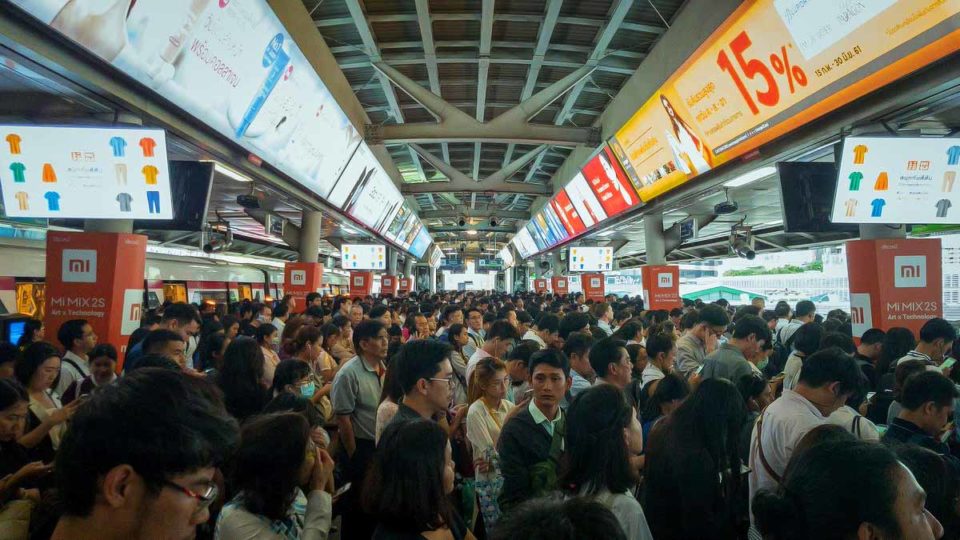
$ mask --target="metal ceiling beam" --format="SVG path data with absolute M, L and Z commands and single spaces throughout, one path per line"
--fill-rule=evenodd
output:
M 637 60 L 617 55 L 601 56 L 602 60 L 594 63 L 594 70 L 628 76 L 636 71 L 638 64 Z M 543 66 L 574 70 L 584 66 L 582 55 L 557 51 L 548 53 L 543 60 Z M 393 66 L 412 65 L 425 65 L 427 60 L 421 52 L 381 53 L 381 61 Z M 490 64 L 529 65 L 532 61 L 528 54 L 513 50 L 498 50 L 490 56 Z M 448 51 L 437 55 L 436 63 L 468 64 L 479 63 L 478 54 L 472 51 Z M 342 70 L 366 69 L 373 65 L 373 59 L 358 51 L 356 56 L 338 58 L 338 64 Z
M 525 121 L 593 72 L 593 66 L 584 66 L 489 122 L 482 123 L 437 96 L 394 68 L 382 62 L 377 62 L 374 67 L 441 120 L 439 124 L 427 123 L 399 125 L 367 126 L 366 135 L 368 142 L 376 143 L 409 142 L 423 143 L 438 142 L 511 142 L 523 144 L 554 144 L 565 143 L 599 145 L 599 130 L 595 128 L 584 128 L 530 124 Z
M 526 184 L 506 181 L 537 156 L 547 149 L 546 145 L 542 145 L 522 156 L 507 166 L 479 182 L 475 181 L 455 168 L 445 163 L 434 155 L 417 144 L 410 144 L 412 148 L 429 163 L 450 179 L 450 182 L 434 182 L 407 184 L 401 187 L 401 192 L 405 194 L 419 193 L 458 192 L 504 192 L 546 194 L 551 192 L 550 188 L 545 185 Z
M 432 92 L 439 96 L 441 91 L 436 51 L 432 29 L 432 21 L 430 17 L 429 0 L 416 0 L 417 19 L 422 39 L 421 45 L 424 51 L 429 82 L 429 86 Z M 443 160 L 450 163 L 449 150 L 449 146 L 445 141 L 442 145 Z
M 460 13 L 435 13 L 431 16 L 434 21 L 481 21 L 482 15 L 475 12 L 462 12 Z M 559 18 L 558 23 L 571 25 L 601 27 L 605 24 L 606 20 L 602 19 L 576 16 L 565 16 Z M 381 15 L 370 15 L 368 19 L 372 23 L 416 22 L 416 14 L 383 14 Z M 503 13 L 495 16 L 494 21 L 502 22 L 540 23 L 543 19 L 538 15 L 516 14 L 509 14 Z M 631 23 L 625 24 L 625 29 L 632 31 L 660 35 L 666 31 L 665 27 L 643 23 Z M 317 27 L 326 27 L 349 24 L 349 19 L 343 18 L 333 18 L 324 20 L 316 21 Z
M 486 107 L 494 109 L 510 109 L 516 106 L 516 103 L 498 102 L 487 102 Z M 571 111 L 571 115 L 582 114 L 596 116 L 600 115 L 604 111 L 590 109 L 574 108 Z M 390 105 L 378 105 L 376 106 L 368 106 L 364 108 L 368 113 L 373 112 L 391 112 Z M 418 103 L 405 103 L 400 105 L 401 110 L 417 110 L 425 108 Z M 458 108 L 463 108 L 472 107 L 476 104 L 472 101 L 454 101 L 449 103 Z M 554 103 L 546 107 L 541 111 L 559 110 L 562 105 Z
M 487 224 L 478 224 L 474 225 L 467 225 L 463 227 L 453 226 L 427 227 L 431 233 L 439 233 L 450 232 L 457 233 L 469 230 L 472 230 L 484 232 L 507 233 L 513 233 L 517 231 L 516 227 L 510 226 L 500 226 L 492 227 Z M 473 242 L 477 240 L 471 238 L 464 239 L 459 240 L 461 241 Z
M 462 217 L 478 219 L 487 219 L 491 217 L 496 217 L 500 219 L 511 219 L 530 220 L 530 212 L 522 211 L 506 211 L 499 209 L 487 209 L 483 210 L 465 209 L 452 209 L 450 210 L 424 211 L 418 214 L 422 220 L 433 219 L 456 219 Z
M 481 19 L 477 87 L 477 94 L 475 112 L 475 116 L 478 122 L 483 123 L 485 119 L 487 84 L 490 65 L 490 59 L 494 18 L 494 0 L 482 0 Z M 482 142 L 474 142 L 473 180 L 478 181 L 479 175 L 481 148 Z M 471 206 L 475 206 L 475 198 L 471 196 Z
M 382 51 L 397 49 L 426 49 L 426 41 L 409 40 L 405 41 L 382 42 L 378 44 Z M 435 50 L 450 48 L 480 48 L 481 44 L 479 40 L 446 40 L 433 42 Z M 534 49 L 538 44 L 525 41 L 514 41 L 498 40 L 492 42 L 492 49 Z M 584 54 L 588 54 L 594 49 L 590 46 L 555 43 L 548 43 L 550 50 Z M 331 52 L 336 55 L 352 54 L 363 51 L 362 46 L 348 44 L 330 47 Z M 610 49 L 605 52 L 605 56 L 621 56 L 627 58 L 643 58 L 647 55 L 641 52 L 615 49 Z M 548 8 L 552 7 L 552 3 Z
M 621 26 L 627 13 L 633 5 L 633 0 L 616 0 L 605 25 L 599 30 L 594 49 L 589 58 L 588 64 L 598 62 Z M 585 81 L 581 81 L 575 85 L 565 98 L 564 103 L 554 120 L 554 124 L 560 126 L 567 120 L 585 85 Z M 525 181 L 529 181 L 534 175 L 539 167 L 542 158 L 538 158 L 530 168 Z
M 524 86 L 520 98 L 521 102 L 530 98 L 533 94 L 545 57 L 548 48 L 563 4 L 563 0 L 556 0 L 548 3 L 544 19 L 538 32 L 538 36 Z M 507 148 L 503 162 L 505 166 L 512 159 L 515 148 L 515 144 L 510 143 Z
M 525 79 L 493 79 L 488 81 L 488 85 L 499 87 L 522 88 L 525 84 Z M 450 87 L 471 87 L 476 85 L 475 81 L 464 79 L 459 79 L 455 80 L 444 80 L 441 86 Z M 618 90 L 593 86 L 585 86 L 583 92 L 588 93 L 601 94 L 609 97 L 616 94 Z M 351 86 L 354 92 L 359 92 L 369 90 L 376 90 L 380 89 L 379 81 L 373 80 L 364 83 Z M 547 82 L 538 82 L 535 89 L 539 90 L 547 87 L 551 84 Z M 430 82 L 427 80 L 416 80 L 417 84 L 424 86 L 429 86 Z

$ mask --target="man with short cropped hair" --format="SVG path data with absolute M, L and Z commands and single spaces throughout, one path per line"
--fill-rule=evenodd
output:
M 920 339 L 915 348 L 897 361 L 898 364 L 909 360 L 918 360 L 928 365 L 930 369 L 935 369 L 942 364 L 951 351 L 953 343 L 957 338 L 957 331 L 949 322 L 941 318 L 933 318 L 926 322 L 920 329 Z
M 195 307 L 186 303 L 176 303 L 166 307 L 159 327 L 179 333 L 185 342 L 192 336 L 196 336 L 199 332 L 201 323 L 199 315 Z M 143 341 L 127 352 L 124 361 L 124 370 L 134 367 L 138 359 L 143 353 Z M 193 367 L 189 361 L 184 364 L 188 367 Z
M 139 370 L 99 389 L 77 411 L 59 446 L 55 467 L 62 514 L 52 536 L 53 540 L 118 540 L 158 538 L 194 538 L 197 526 L 210 518 L 209 507 L 217 498 L 218 492 L 214 479 L 216 470 L 232 453 L 239 440 L 237 423 L 226 411 L 217 389 L 205 380 L 173 371 L 153 368 Z
M 372 320 L 380 320 L 388 329 L 393 323 L 392 318 L 388 307 L 382 304 L 372 306 L 368 314 L 368 318 Z
M 522 337 L 523 340 L 532 340 L 538 342 L 543 348 L 550 347 L 559 347 L 560 342 L 559 335 L 560 318 L 556 315 L 551 313 L 544 313 L 537 322 L 534 328 L 527 331 Z
M 56 388 L 58 395 L 63 395 L 73 382 L 80 381 L 90 375 L 89 354 L 97 344 L 97 336 L 94 332 L 92 326 L 84 319 L 74 319 L 64 322 L 58 330 L 57 337 L 65 351 L 61 364 L 60 378 Z
M 520 337 L 515 327 L 506 320 L 497 320 L 492 325 L 483 346 L 480 348 L 469 358 L 465 373 L 468 382 L 473 370 L 479 361 L 487 357 L 493 357 L 504 360 L 516 344 Z
M 611 338 L 605 338 L 594 344 L 589 353 L 590 364 L 597 378 L 594 384 L 611 384 L 622 390 L 630 383 L 633 368 L 625 341 Z
M 309 308 L 314 307 L 318 308 L 322 307 L 322 296 L 317 292 L 311 292 L 306 295 L 305 300 L 304 312 L 306 312 Z
M 474 307 L 467 310 L 466 314 L 466 318 L 468 330 L 468 336 L 469 340 L 463 351 L 465 357 L 468 359 L 475 353 L 477 349 L 483 346 L 485 338 L 484 324 L 483 317 L 483 312 L 479 309 Z
M 880 377 L 876 370 L 876 365 L 881 355 L 885 338 L 885 332 L 877 328 L 872 328 L 863 333 L 860 339 L 860 343 L 857 347 L 854 357 L 864 376 L 869 382 L 869 390 L 873 391 L 877 389 Z
M 173 331 L 161 328 L 150 333 L 143 341 L 143 349 L 144 355 L 160 355 L 165 357 L 176 363 L 182 369 L 186 369 L 186 361 L 185 357 L 186 343 L 181 334 Z
M 575 333 L 570 335 L 564 343 L 563 352 L 568 357 L 571 368 L 571 388 L 566 394 L 563 406 L 567 407 L 576 395 L 591 386 L 596 377 L 590 362 L 590 352 L 595 342 L 592 336 L 586 333 Z
M 590 332 L 590 318 L 588 314 L 579 312 L 569 312 L 561 320 L 559 330 L 559 337 L 565 341 L 571 333 L 578 332 Z
M 711 378 L 723 378 L 733 381 L 738 381 L 744 376 L 752 375 L 753 370 L 747 358 L 753 358 L 761 352 L 765 343 L 770 343 L 771 333 L 765 322 L 757 316 L 748 315 L 743 317 L 736 323 L 731 339 L 717 348 L 717 350 L 705 357 L 703 368 L 700 374 L 703 380 Z
M 725 332 L 730 320 L 729 316 L 725 310 L 715 305 L 707 305 L 698 311 L 688 313 L 683 316 L 683 320 L 688 324 L 692 323 L 692 327 L 677 340 L 677 354 L 676 363 L 679 370 L 685 377 L 689 377 L 691 373 L 703 366 L 706 356 L 716 350 L 718 339 Z
M 403 390 L 403 398 L 390 424 L 423 418 L 433 420 L 446 411 L 451 402 L 454 380 L 454 373 L 450 360 L 451 348 L 447 343 L 436 340 L 415 340 L 405 343 L 391 364 L 391 369 L 396 368 L 400 386 Z
M 797 330 L 804 324 L 815 321 L 816 317 L 816 305 L 811 301 L 805 300 L 797 303 L 794 312 L 794 317 L 784 326 L 778 329 L 773 337 L 776 343 L 789 343 L 790 339 Z
M 603 302 L 592 305 L 591 314 L 598 320 L 597 325 L 606 335 L 608 337 L 612 335 L 613 331 L 611 324 L 613 317 L 613 308 L 609 303 Z
M 901 410 L 888 428 L 882 439 L 882 443 L 893 446 L 900 444 L 913 444 L 929 449 L 943 456 L 951 456 L 949 446 L 939 439 L 953 413 L 955 401 L 960 395 L 954 383 L 942 374 L 934 371 L 924 371 L 910 376 L 906 381 L 900 395 Z

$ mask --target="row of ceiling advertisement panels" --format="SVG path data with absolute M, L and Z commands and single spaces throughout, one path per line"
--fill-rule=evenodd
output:
M 333 207 L 420 259 L 433 241 L 425 226 L 405 201 L 392 180 L 265 1 L 228 2 L 213 0 L 139 0 L 130 7 L 128 2 L 114 2 L 111 10 L 126 10 L 92 18 L 78 12 L 80 3 L 60 0 L 12 0 L 19 7 L 132 78 L 292 178 Z M 20 208 L 19 200 L 5 196 L 17 192 L 15 186 L 4 190 L 6 208 Z M 87 217 L 64 215 L 58 207 L 58 217 Z M 102 172 L 113 177 L 115 169 Z
M 528 258 L 588 233 L 616 216 L 640 206 L 721 165 L 960 49 L 960 0 L 876 0 L 850 3 L 831 0 L 759 0 L 745 3 L 725 21 L 633 115 L 511 241 L 522 259 Z M 867 195 L 865 201 L 852 201 L 848 193 L 867 173 L 844 171 L 853 175 L 850 185 L 839 182 L 833 221 L 875 223 L 881 216 L 886 197 Z M 932 222 L 949 221 L 944 210 L 957 203 L 930 201 Z M 848 145 L 855 165 L 864 165 L 862 145 Z M 905 192 L 916 192 L 917 179 L 907 174 L 903 186 Z M 909 171 L 909 164 L 917 159 L 904 156 L 903 170 Z M 944 185 L 957 171 L 944 171 Z M 880 181 L 881 192 L 895 187 Z M 958 160 L 948 155 L 951 168 Z M 881 149 L 872 152 L 880 158 Z

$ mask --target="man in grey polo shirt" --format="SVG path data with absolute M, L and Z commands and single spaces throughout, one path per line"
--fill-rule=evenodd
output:
M 741 318 L 735 325 L 732 338 L 706 357 L 701 374 L 701 380 L 712 378 L 724 378 L 736 383 L 745 375 L 753 373 L 747 358 L 756 356 L 764 345 L 771 340 L 771 332 L 765 321 L 758 316 L 748 315 Z
M 380 320 L 369 319 L 359 322 L 353 330 L 353 343 L 358 354 L 346 362 L 334 378 L 331 393 L 332 401 L 342 444 L 347 456 L 347 475 L 353 486 L 348 492 L 341 534 L 343 538 L 371 538 L 374 531 L 374 521 L 365 517 L 360 506 L 361 494 L 364 476 L 375 452 L 375 437 L 376 413 L 379 403 L 389 338 L 387 329 Z
M 676 363 L 679 370 L 685 377 L 689 377 L 691 373 L 702 366 L 707 355 L 716 350 L 717 338 L 723 334 L 729 324 L 729 316 L 724 309 L 716 305 L 711 304 L 703 306 L 700 310 L 683 315 L 685 322 L 692 325 L 689 329 L 677 342 L 677 356 Z

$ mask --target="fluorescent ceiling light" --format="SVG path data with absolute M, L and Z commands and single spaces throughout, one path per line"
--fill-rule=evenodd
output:
M 747 173 L 733 179 L 723 184 L 724 187 L 731 188 L 741 187 L 773 175 L 777 172 L 776 167 L 771 166 L 767 166 Z
M 478 231 L 474 229 L 469 229 L 465 231 L 467 235 L 474 236 L 478 234 Z
M 253 181 L 252 179 L 234 170 L 229 168 L 218 162 L 214 162 L 216 172 L 234 180 L 238 182 L 249 183 Z
M 598 237 L 606 237 L 610 236 L 616 232 L 617 231 L 612 229 L 610 230 L 604 231 L 597 234 Z

